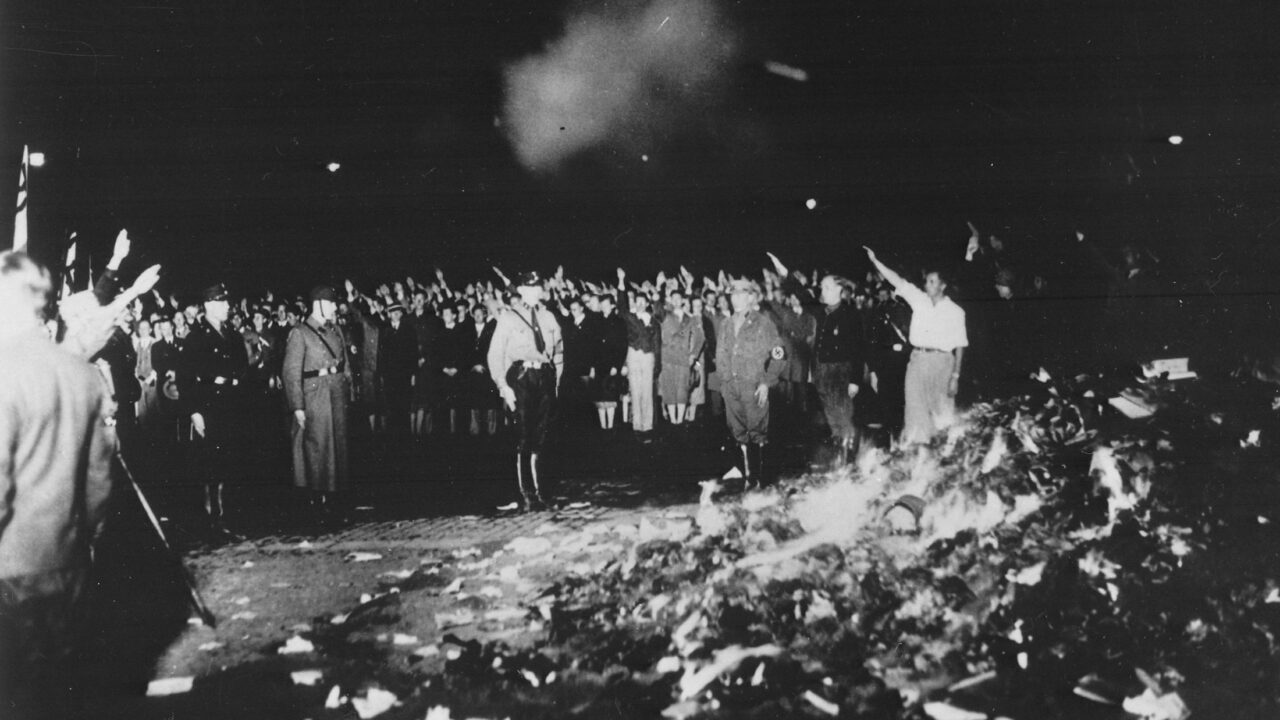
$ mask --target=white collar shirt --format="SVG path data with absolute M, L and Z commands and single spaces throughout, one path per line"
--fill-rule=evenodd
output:
M 968 347 L 968 342 L 964 310 L 948 297 L 943 297 L 936 305 L 923 290 L 909 283 L 905 283 L 895 291 L 901 297 L 909 304 L 913 311 L 909 332 L 909 342 L 915 347 L 951 352 L 958 347 Z

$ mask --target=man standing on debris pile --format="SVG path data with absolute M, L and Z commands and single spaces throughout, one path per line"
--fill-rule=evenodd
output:
M 820 282 L 821 299 L 824 309 L 820 317 L 816 342 L 816 362 L 814 368 L 814 380 L 833 440 L 836 444 L 838 462 L 844 464 L 857 449 L 858 432 L 854 423 L 854 401 L 864 381 L 866 358 L 863 322 L 857 310 L 843 300 L 843 291 L 853 285 L 848 279 L 828 274 Z
M 518 299 L 509 310 L 498 317 L 487 357 L 490 374 L 508 410 L 515 414 L 518 434 L 517 457 L 517 478 L 525 510 L 546 510 L 546 503 L 540 491 L 538 459 L 547 434 L 552 408 L 563 367 L 563 344 L 560 328 L 553 314 L 542 305 L 544 290 L 537 273 L 530 272 L 522 274 L 515 285 Z M 528 459 L 528 473 L 524 472 L 526 455 Z
M 913 310 L 908 339 L 913 348 L 906 372 L 903 443 L 926 442 L 938 431 L 950 425 L 955 415 L 955 397 L 958 390 L 965 348 L 968 344 L 964 311 L 945 295 L 947 285 L 939 270 L 925 272 L 925 289 L 921 290 L 884 265 L 870 248 L 864 246 L 868 257 L 875 267 Z
M 730 301 L 733 311 L 732 316 L 720 325 L 716 345 L 716 366 L 719 370 L 728 426 L 742 453 L 746 487 L 760 486 L 764 480 L 762 469 L 763 447 L 767 442 L 769 426 L 769 392 L 778 382 L 786 360 L 782 339 L 773 321 L 758 310 L 760 289 L 752 280 L 740 279 L 730 283 Z
M 77 616 L 91 560 L 91 549 L 106 516 L 114 433 L 107 423 L 111 408 L 102 379 L 89 363 L 51 342 L 42 325 L 42 315 L 51 286 L 48 273 L 21 253 L 0 253 L 0 716 L 16 719 L 73 717 L 70 675 Z

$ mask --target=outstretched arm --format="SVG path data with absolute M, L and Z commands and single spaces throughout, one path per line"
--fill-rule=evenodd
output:
M 884 278 L 896 289 L 909 284 L 907 281 L 898 274 L 879 261 L 874 251 L 867 246 L 863 246 L 866 251 L 868 258 Z

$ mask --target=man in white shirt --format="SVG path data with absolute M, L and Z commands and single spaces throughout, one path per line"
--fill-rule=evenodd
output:
M 913 348 L 906 372 L 903 443 L 927 442 L 936 432 L 950 425 L 955 415 L 955 398 L 958 388 L 965 347 L 968 343 L 964 311 L 944 294 L 948 285 L 938 271 L 927 272 L 923 291 L 881 263 L 870 248 L 865 248 L 869 259 L 913 310 L 908 339 Z

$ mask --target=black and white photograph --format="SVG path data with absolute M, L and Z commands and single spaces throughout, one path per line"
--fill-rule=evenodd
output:
M 224 0 L 0 0 L 0 233 L 0 717 L 4 720 L 771 720 L 783 718 L 893 720 L 1250 720 L 1280 717 L 1280 43 L 1280 5 L 1262 0 L 792 0 Z

